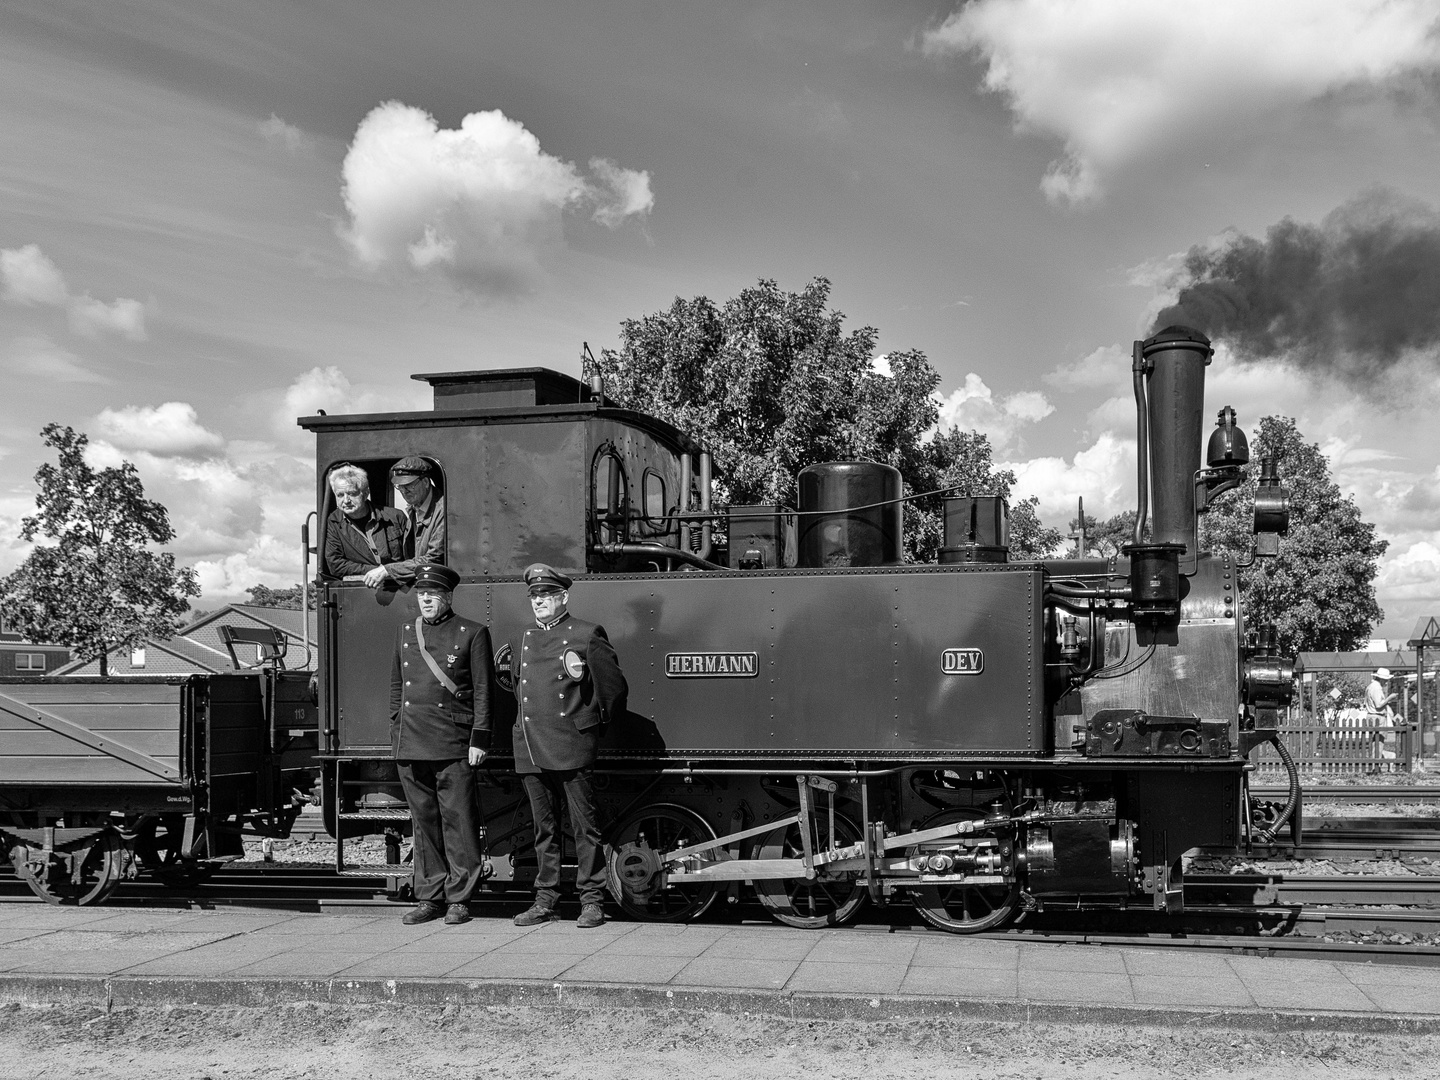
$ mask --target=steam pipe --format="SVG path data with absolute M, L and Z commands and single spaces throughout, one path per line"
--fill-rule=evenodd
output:
M 683 515 L 691 511 L 693 478 L 693 461 L 690 453 L 684 452 L 680 454 L 681 463 L 680 506 L 681 516 L 678 523 L 679 531 L 679 545 L 683 550 L 690 551 L 692 547 L 692 527 Z
M 711 484 L 712 462 L 709 450 L 701 450 L 699 454 L 699 467 L 700 511 L 707 514 L 711 509 Z M 708 517 L 701 523 L 701 543 L 699 551 L 696 553 L 702 562 L 708 560 L 712 550 L 712 522 Z
M 1149 503 L 1149 411 L 1147 406 L 1143 352 L 1143 342 L 1136 340 L 1133 345 L 1132 356 L 1132 381 L 1137 415 L 1137 514 L 1132 543 L 1139 545 L 1144 544 L 1144 534 L 1148 523 Z
M 701 569 L 725 571 L 730 568 L 709 561 L 697 553 L 691 552 L 682 548 L 673 548 L 663 544 L 648 542 L 628 542 L 624 543 L 605 543 L 593 545 L 592 550 L 599 555 L 612 558 L 621 555 L 646 555 L 664 559 L 678 560 Z

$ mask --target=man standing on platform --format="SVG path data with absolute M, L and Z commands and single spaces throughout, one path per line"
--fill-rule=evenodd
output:
M 556 918 L 562 847 L 561 804 L 567 805 L 577 852 L 577 889 L 583 906 L 576 925 L 584 929 L 602 925 L 606 870 L 592 776 L 603 725 L 624 713 L 628 687 L 614 651 L 602 626 L 572 618 L 567 609 L 572 578 L 539 562 L 523 572 L 536 625 L 523 631 L 510 645 L 510 667 L 519 710 L 513 737 L 515 763 L 531 804 L 538 866 L 535 903 L 513 921 L 525 927 Z
M 453 611 L 451 602 L 460 575 L 444 565 L 420 564 L 416 569 L 414 586 L 421 617 L 400 626 L 392 669 L 390 705 L 392 749 L 413 821 L 413 888 L 419 904 L 401 919 L 408 926 L 443 916 L 447 925 L 469 921 L 468 901 L 481 879 L 480 825 L 473 768 L 485 759 L 491 740 L 493 663 L 489 631 L 484 623 Z
M 1398 694 L 1388 692 L 1392 674 L 1387 668 L 1381 667 L 1375 671 L 1372 681 L 1367 688 L 1365 696 L 1366 719 L 1368 723 L 1384 730 L 1376 731 L 1374 738 L 1380 745 L 1381 759 L 1392 761 L 1397 757 L 1397 740 L 1394 732 L 1395 714 L 1392 706 L 1398 699 Z

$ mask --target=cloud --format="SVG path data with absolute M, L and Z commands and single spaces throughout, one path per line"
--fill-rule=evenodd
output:
M 221 449 L 225 441 L 222 436 L 203 427 L 193 406 L 188 403 L 172 401 L 156 406 L 128 406 L 117 409 L 105 408 L 95 420 L 98 435 L 123 450 L 143 450 L 159 456 L 205 456 Z
M 935 394 L 939 413 L 938 427 L 981 431 L 988 436 L 993 447 L 1001 451 L 1017 439 L 1022 428 L 1042 420 L 1056 410 L 1039 391 L 1022 391 L 998 399 L 977 373 L 968 373 L 964 385 L 945 397 Z
M 1040 518 L 1050 521 L 1074 518 L 1077 497 L 1085 498 L 1087 512 L 1103 519 L 1133 507 L 1135 484 L 1135 442 L 1107 432 L 1099 436 L 1091 446 L 1078 452 L 1068 461 L 1061 457 L 1041 457 L 1027 461 L 1003 463 L 1002 467 L 1012 469 L 1018 478 L 1014 490 L 1016 499 L 1038 497 Z
M 3 280 L 3 291 L 6 299 L 18 304 L 64 305 L 68 297 L 68 289 L 60 271 L 35 243 L 16 249 L 0 249 L 0 276 Z
M 1128 387 L 1130 383 L 1131 353 L 1129 348 L 1118 344 L 1099 347 L 1075 362 L 1060 366 L 1043 376 L 1043 381 L 1061 391 L 1069 391 L 1092 388 L 1107 388 Z
M 1020 130 L 1057 136 L 1064 142 L 1065 157 L 1052 163 L 1040 186 L 1051 201 L 1077 203 L 1100 197 L 1107 178 L 1132 163 L 1205 134 L 1223 131 L 1230 139 L 1258 114 L 1312 102 L 1342 88 L 1380 90 L 1403 75 L 1440 69 L 1440 37 L 1434 0 L 1209 0 L 1205 3 L 1146 0 L 973 0 L 924 33 L 920 47 L 929 56 L 977 54 L 987 65 L 983 88 L 1006 96 Z
M 144 322 L 145 306 L 135 299 L 119 298 L 108 304 L 87 296 L 72 298 L 68 310 L 70 326 L 79 335 L 95 339 L 108 331 L 135 341 L 144 341 L 147 337 Z
M 3 362 L 6 370 L 21 377 L 59 383 L 82 384 L 86 383 L 103 384 L 111 382 L 109 378 L 91 370 L 73 353 L 60 347 L 42 335 L 20 338 L 12 343 Z
M 613 229 L 632 217 L 643 217 L 654 205 L 649 173 L 626 169 L 598 157 L 589 163 L 596 181 L 586 180 L 575 165 L 544 152 L 534 134 L 498 110 L 470 113 L 456 129 L 444 129 L 425 111 L 393 101 L 377 106 L 360 123 L 342 165 L 343 196 L 350 220 L 340 233 L 361 263 L 374 268 L 396 263 L 421 271 L 437 271 L 478 292 L 501 295 L 525 291 L 539 274 L 542 254 L 562 244 L 565 211 L 591 207 L 593 220 Z
M 423 411 L 431 408 L 433 391 L 426 385 L 410 380 L 397 387 L 389 386 L 354 385 L 339 367 L 332 365 L 324 367 L 315 367 L 297 377 L 287 389 L 275 415 L 277 429 L 287 434 L 299 430 L 295 425 L 296 417 L 317 415 L 322 409 L 327 414 L 388 412 L 401 411 Z
M 0 277 L 6 299 L 16 304 L 66 307 L 72 332 L 95 339 L 108 331 L 139 342 L 146 339 L 144 304 L 132 299 L 119 298 L 107 304 L 86 294 L 72 294 L 61 272 L 36 244 L 32 244 L 16 249 L 0 249 Z
M 295 153 L 307 147 L 310 141 L 299 128 L 285 121 L 272 113 L 269 118 L 257 123 L 257 130 L 264 139 L 273 145 L 281 146 L 291 153 Z

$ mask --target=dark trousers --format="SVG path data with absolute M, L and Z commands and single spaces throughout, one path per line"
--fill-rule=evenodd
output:
M 468 903 L 482 876 L 482 855 L 479 842 L 480 823 L 474 775 L 466 760 L 441 761 L 400 761 L 398 770 L 413 820 L 413 889 L 418 900 L 442 903 Z
M 530 802 L 534 827 L 538 871 L 535 883 L 537 902 L 553 907 L 558 899 L 562 854 L 562 834 L 558 811 L 561 801 L 568 805 L 570 822 L 575 839 L 577 859 L 576 887 L 582 903 L 603 903 L 606 889 L 606 870 L 591 770 L 587 768 L 573 771 L 546 771 L 522 776 Z

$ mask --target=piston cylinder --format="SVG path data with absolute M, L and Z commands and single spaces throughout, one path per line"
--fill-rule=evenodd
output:
M 902 480 L 898 469 L 880 463 L 851 461 L 822 463 L 806 467 L 798 475 L 799 525 L 799 566 L 807 567 L 881 566 L 899 564 L 901 557 Z

